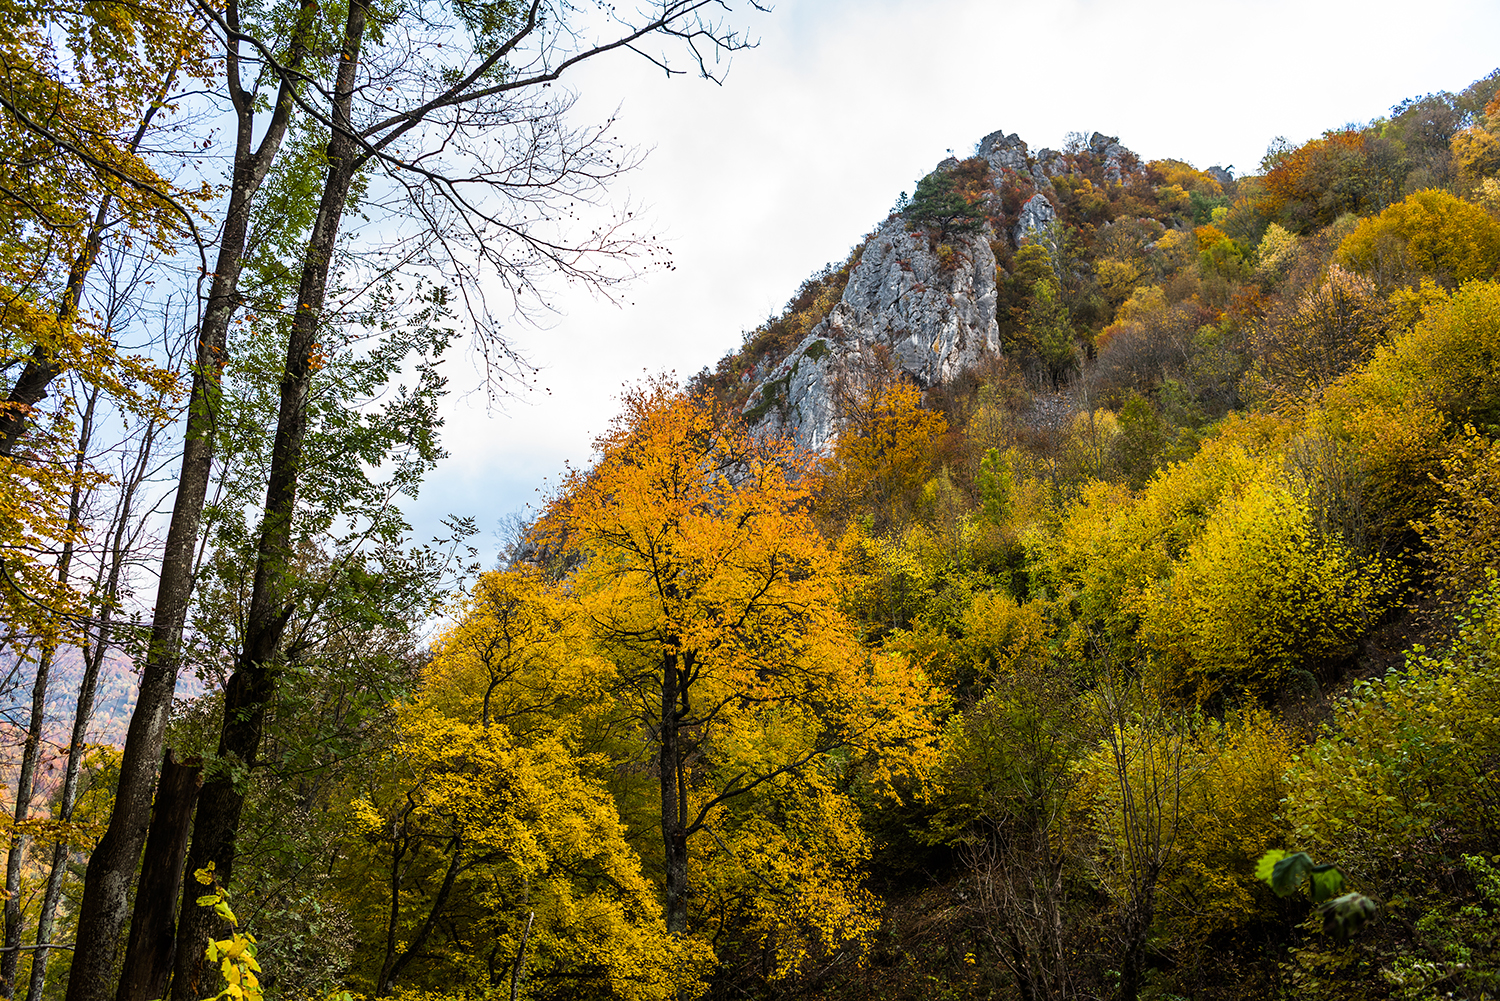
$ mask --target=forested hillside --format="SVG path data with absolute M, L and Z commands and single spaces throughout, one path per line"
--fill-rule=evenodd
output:
M 561 8 L 172 5 L 18 5 L 0 48 L 0 332 L 8 389 L 0 421 L 0 644 L 15 687 L 6 716 L 7 862 L 0 995 L 45 999 L 681 999 L 1471 999 L 1500 991 L 1500 71 L 1301 144 L 1277 142 L 1254 174 L 1144 158 L 1099 132 L 1037 153 L 1000 131 L 916 181 L 845 260 L 822 269 L 713 370 L 630 383 L 591 463 L 567 472 L 496 568 L 477 574 L 461 518 L 444 539 L 415 543 L 400 509 L 439 458 L 444 355 L 464 345 L 500 380 L 530 375 L 484 304 L 485 288 L 534 309 L 547 275 L 608 289 L 657 248 L 621 218 L 583 233 L 566 221 L 632 162 L 604 128 L 571 129 L 549 87 L 577 62 L 662 44 L 666 66 L 705 72 L 746 42 L 705 3 L 665 3 L 633 22 L 611 8 L 597 45 Z M 204 133 L 203 92 L 223 98 L 228 133 Z M 213 146 L 229 182 L 194 158 Z

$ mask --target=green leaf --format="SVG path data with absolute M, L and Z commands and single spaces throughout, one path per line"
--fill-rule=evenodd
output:
M 1282 897 L 1290 896 L 1298 890 L 1304 877 L 1314 868 L 1313 860 L 1303 851 L 1284 856 L 1274 864 L 1269 882 L 1273 892 Z
M 1324 920 L 1323 931 L 1344 942 L 1378 912 L 1378 905 L 1371 899 L 1356 892 L 1351 892 L 1325 902 L 1320 908 Z
M 1274 866 L 1289 854 L 1285 850 L 1273 849 L 1265 853 L 1258 862 L 1255 873 L 1257 879 L 1271 883 Z
M 1339 895 L 1343 891 L 1345 883 L 1344 874 L 1334 866 L 1330 864 L 1312 867 L 1309 876 L 1313 903 L 1321 903 Z

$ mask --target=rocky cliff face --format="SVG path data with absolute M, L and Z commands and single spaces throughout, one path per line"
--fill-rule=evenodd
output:
M 863 393 L 886 371 L 902 374 L 924 388 L 949 381 L 978 362 L 986 352 L 999 352 L 995 279 L 996 265 L 989 228 L 970 234 L 956 234 L 934 247 L 925 232 L 908 230 L 903 219 L 896 216 L 882 225 L 868 242 L 836 308 L 752 391 L 745 414 L 760 432 L 793 435 L 804 448 L 823 449 L 836 433 L 842 403 Z
M 1013 246 L 1046 231 L 1057 219 L 1053 178 L 1075 169 L 1065 154 L 1045 148 L 1033 155 L 1018 135 L 996 131 L 980 141 L 975 154 L 987 161 L 997 191 L 1005 180 L 1022 182 L 1030 193 L 1002 235 L 987 220 L 978 231 L 936 234 L 928 228 L 911 228 L 901 214 L 892 215 L 869 238 L 838 305 L 751 390 L 744 412 L 753 429 L 760 433 L 794 436 L 801 447 L 823 451 L 837 434 L 844 406 L 866 394 L 882 379 L 899 376 L 925 388 L 949 383 L 987 355 L 1000 352 L 994 241 L 1005 238 Z M 1087 151 L 1114 182 L 1134 166 L 1134 157 L 1113 138 L 1094 133 Z M 952 157 L 936 166 L 938 171 L 951 171 L 960 165 Z M 997 193 L 991 217 L 1004 217 Z

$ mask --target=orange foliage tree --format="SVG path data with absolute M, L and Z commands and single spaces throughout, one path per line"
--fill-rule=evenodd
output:
M 829 749 L 849 741 L 855 705 L 869 690 L 856 680 L 864 663 L 839 612 L 836 563 L 807 515 L 808 486 L 789 442 L 753 439 L 720 412 L 662 379 L 627 392 L 613 429 L 595 442 L 601 458 L 592 470 L 573 475 L 547 520 L 546 530 L 578 560 L 566 583 L 591 621 L 599 652 L 615 665 L 621 700 L 646 740 L 658 784 L 667 928 L 678 936 L 687 933 L 690 890 L 689 839 L 703 831 L 735 840 L 729 811 L 772 789 L 793 797 L 792 786 L 811 787 L 813 800 L 831 805 L 842 799 L 819 780 L 819 766 Z M 868 904 L 849 865 L 860 853 L 850 850 L 839 864 L 807 862 L 808 878 L 798 899 L 823 901 L 803 918 L 815 924 L 825 949 L 869 932 Z
M 1358 131 L 1331 132 L 1280 157 L 1264 177 L 1265 196 L 1258 207 L 1268 217 L 1301 234 L 1325 226 L 1342 213 L 1381 209 L 1399 196 L 1401 172 L 1395 144 Z
M 938 440 L 948 429 L 942 413 L 922 408 L 919 390 L 907 384 L 898 383 L 879 389 L 867 405 L 849 411 L 847 425 L 836 441 L 832 460 L 827 463 L 819 502 L 831 516 L 845 519 L 863 511 L 873 514 L 876 529 L 902 523 L 932 475 Z

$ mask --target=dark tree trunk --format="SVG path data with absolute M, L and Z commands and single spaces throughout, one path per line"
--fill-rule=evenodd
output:
M 203 780 L 200 761 L 177 763 L 169 747 L 165 752 L 137 892 L 130 933 L 116 1001 L 150 1001 L 164 996 L 173 967 L 176 907 L 183 882 L 183 863 L 194 805 Z
M 664 853 L 666 924 L 669 933 L 681 935 L 687 932 L 688 879 L 687 874 L 687 824 L 680 727 L 683 714 L 680 704 L 684 701 L 683 676 L 676 653 L 667 653 L 663 659 L 659 764 L 662 830 Z
M 399 956 L 394 950 L 395 923 L 399 906 L 399 883 L 393 879 L 393 902 L 387 954 L 377 985 L 375 997 L 387 997 L 393 992 L 396 981 L 410 962 L 420 953 L 436 924 L 450 896 L 458 874 L 462 870 L 463 840 L 455 835 L 452 842 L 452 855 L 442 884 L 432 903 L 427 916 Z
M 226 761 L 252 768 L 256 762 L 266 710 L 276 691 L 280 643 L 294 609 L 286 593 L 292 558 L 292 528 L 307 422 L 307 406 L 328 279 L 339 225 L 359 163 L 359 145 L 349 119 L 365 26 L 366 6 L 356 1 L 349 6 L 334 97 L 333 132 L 328 145 L 325 187 L 307 247 L 281 384 L 280 403 L 243 649 L 226 687 L 219 756 Z M 204 784 L 194 827 L 187 867 L 195 871 L 212 861 L 224 883 L 232 877 L 236 851 L 235 845 L 247 792 L 243 778 L 237 784 L 228 769 Z M 173 982 L 173 1001 L 195 1001 L 202 996 L 205 967 L 201 955 L 185 947 L 179 950 Z M 190 943 L 220 932 L 222 924 L 215 915 L 195 906 L 190 892 L 183 897 L 178 937 Z
M 99 642 L 84 651 L 85 668 L 77 700 L 72 734 L 59 808 L 59 820 L 65 824 L 71 821 L 77 799 L 78 781 L 86 746 L 85 739 L 92 715 L 98 676 L 104 655 L 109 628 L 108 611 L 106 607 L 99 631 Z M 65 840 L 60 837 L 54 847 L 49 874 L 37 923 L 36 941 L 37 949 L 33 957 L 27 1001 L 41 1001 L 50 952 L 46 947 L 50 945 L 55 912 L 60 898 L 69 849 Z M 109 593 L 113 596 L 118 583 L 118 565 Z
M 148 650 L 122 757 L 115 803 L 107 830 L 90 857 L 79 914 L 77 941 L 87 945 L 75 953 L 65 1001 L 108 1001 L 127 914 L 128 893 L 146 834 L 158 761 L 181 658 L 180 644 L 193 582 L 195 548 L 213 460 L 227 332 L 238 303 L 238 286 L 254 197 L 265 178 L 285 136 L 293 104 L 290 84 L 283 84 L 267 131 L 256 148 L 253 99 L 239 88 L 237 41 L 231 41 L 227 77 L 238 120 L 234 174 L 215 270 L 196 354 L 182 464 L 163 559 Z M 303 39 L 309 29 L 311 0 L 305 0 L 298 40 L 293 45 L 290 66 L 299 66 Z M 232 29 L 238 30 L 237 7 L 231 2 L 226 16 Z
M 110 530 L 111 543 L 107 552 L 107 567 L 102 559 L 98 579 L 98 623 L 91 642 L 87 634 L 81 645 L 85 667 L 76 698 L 73 725 L 58 808 L 58 820 L 65 825 L 71 821 L 78 794 L 78 781 L 86 746 L 85 741 L 92 718 L 99 671 L 110 642 L 112 627 L 112 609 L 116 602 L 125 565 L 136 494 L 155 464 L 155 447 L 159 428 L 150 424 L 140 440 L 133 468 L 122 485 Z M 36 948 L 32 961 L 28 1000 L 41 1000 L 49 958 L 54 917 L 60 896 L 66 861 L 71 851 L 60 837 L 55 845 L 41 908 L 37 917 Z
M 22 760 L 15 793 L 14 818 L 7 861 L 4 910 L 4 939 L 5 951 L 0 958 L 0 997 L 13 997 L 19 962 L 22 927 L 20 876 L 28 841 L 20 826 L 27 820 L 34 789 L 34 778 L 44 720 L 45 697 L 55 644 L 47 643 L 37 663 L 33 692 L 31 720 L 24 743 Z
M 61 373 L 64 367 L 38 344 L 32 350 L 21 373 L 8 395 L 5 406 L 0 407 L 0 456 L 10 457 L 27 428 L 27 418 L 37 403 L 46 397 L 48 387 Z M 56 315 L 60 324 L 70 323 L 75 319 L 87 276 L 100 249 L 112 199 L 106 195 L 101 201 L 81 252 L 72 264 Z M 153 114 L 153 110 L 147 113 L 134 145 L 138 145 Z

